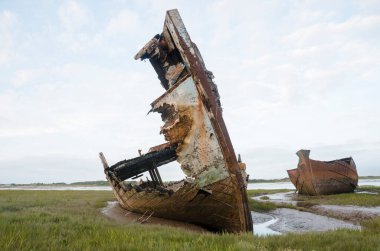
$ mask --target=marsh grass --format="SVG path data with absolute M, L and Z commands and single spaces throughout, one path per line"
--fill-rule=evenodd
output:
M 251 198 L 249 198 L 248 201 L 250 210 L 256 212 L 266 212 L 274 210 L 278 207 L 277 205 L 271 202 L 267 201 L 263 202 L 255 200 Z
M 297 205 L 302 206 L 309 207 L 315 205 L 322 205 L 320 204 L 329 205 L 350 205 L 371 207 L 380 206 L 380 187 L 370 186 L 359 187 L 356 191 L 359 192 L 366 192 L 379 193 L 377 194 L 355 193 L 349 193 L 329 195 L 314 196 L 298 195 L 294 198 L 298 201 Z
M 107 191 L 0 191 L 0 250 L 246 250 L 359 250 L 379 250 L 380 242 L 380 218 L 372 221 L 364 222 L 364 231 L 343 230 L 322 233 L 294 234 L 280 236 L 258 237 L 249 233 L 241 234 L 226 234 L 196 233 L 177 228 L 158 226 L 135 224 L 122 225 L 107 219 L 100 213 L 100 209 L 106 205 L 106 201 L 114 200 L 113 192 Z
M 248 197 L 254 197 L 264 195 L 279 193 L 290 192 L 290 191 L 294 191 L 296 190 L 286 189 L 270 189 L 272 190 L 264 189 L 249 189 L 251 190 L 247 190 Z
M 269 197 L 267 196 L 261 196 L 260 199 L 263 200 L 269 200 Z
M 294 190 L 284 189 L 275 189 L 271 190 L 263 189 L 250 189 L 252 190 L 247 190 L 247 193 L 249 198 L 248 199 L 250 210 L 257 212 L 268 212 L 274 210 L 278 208 L 296 208 L 290 204 L 286 203 L 276 204 L 270 201 L 266 201 L 264 201 L 270 199 L 267 195 L 277 193 L 282 193 L 291 191 L 295 191 Z M 260 199 L 265 200 L 263 201 L 258 201 L 251 198 L 257 196 L 261 196 Z
M 316 205 L 350 205 L 371 207 L 380 206 L 380 187 L 374 186 L 360 186 L 356 191 L 356 193 L 347 193 L 330 195 L 312 196 L 303 195 L 295 194 L 293 199 L 298 202 L 296 207 L 305 208 L 309 208 Z M 283 189 L 266 190 L 264 189 L 254 189 L 252 190 L 248 190 L 247 193 L 249 197 L 262 196 L 263 200 L 267 200 L 269 196 L 265 196 L 265 195 L 277 193 L 290 192 L 295 190 Z M 274 206 L 270 204 L 272 202 L 267 201 L 263 202 L 254 202 L 252 209 L 258 208 L 260 212 L 264 209 L 272 210 L 276 207 L 290 207 L 290 204 L 282 204 L 280 205 L 272 203 Z M 359 193 L 363 192 L 378 193 L 374 194 Z M 264 205 L 259 205 L 257 203 L 266 204 Z

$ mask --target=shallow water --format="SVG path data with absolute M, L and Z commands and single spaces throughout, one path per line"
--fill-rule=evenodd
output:
M 274 182 L 272 183 L 249 183 L 248 185 L 248 189 L 295 189 L 294 185 L 290 182 Z M 364 179 L 360 180 L 360 178 L 358 182 L 359 186 L 380 186 L 380 179 Z
M 251 212 L 254 224 L 253 223 L 254 234 L 258 236 L 277 235 L 281 234 L 282 233 L 272 230 L 269 226 L 277 222 L 279 218 L 276 218 L 268 214 L 263 213 Z
M 354 229 L 358 230 L 362 227 L 351 223 L 325 216 L 317 215 L 312 213 L 299 211 L 294 209 L 280 208 L 268 213 L 262 213 L 252 212 L 252 215 L 254 223 L 254 234 L 259 236 L 276 235 L 287 233 L 293 233 L 316 232 L 334 230 L 342 228 Z
M 292 197 L 295 195 L 295 191 L 291 191 L 289 192 L 277 193 L 273 194 L 269 194 L 265 195 L 266 199 L 263 199 L 263 195 L 252 197 L 254 200 L 266 202 L 267 201 L 272 202 L 278 204 L 289 204 L 296 205 L 297 203 L 297 201 Z

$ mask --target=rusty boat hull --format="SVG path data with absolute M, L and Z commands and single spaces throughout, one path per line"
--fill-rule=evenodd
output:
M 246 190 L 245 167 L 243 163 L 238 162 L 222 116 L 222 111 L 219 94 L 211 72 L 207 70 L 197 47 L 191 40 L 177 10 L 169 10 L 166 15 L 163 31 L 152 38 L 136 55 L 135 59 L 148 59 L 156 72 L 165 92 L 151 104 L 151 111 L 160 113 L 164 124 L 160 129 L 166 140 L 164 144 L 153 147 L 147 153 L 135 158 L 121 161 L 113 165 L 109 166 L 103 154 L 99 153 L 106 176 L 120 205 L 125 209 L 142 214 L 146 218 L 153 216 L 177 220 L 196 224 L 211 230 L 221 232 L 240 232 L 253 231 L 252 217 L 248 205 L 248 200 Z M 159 167 L 172 161 L 177 161 L 187 178 L 180 181 L 168 183 L 163 182 L 158 171 Z M 132 184 L 125 179 L 140 177 L 145 172 L 149 172 L 151 180 L 137 184 Z
M 308 150 L 301 150 L 297 152 L 299 159 L 300 160 L 296 169 L 287 170 L 290 179 L 296 188 L 299 194 L 310 195 L 323 195 L 353 192 L 358 184 L 358 176 L 355 163 L 351 157 L 330 161 L 320 161 L 309 159 L 310 151 Z

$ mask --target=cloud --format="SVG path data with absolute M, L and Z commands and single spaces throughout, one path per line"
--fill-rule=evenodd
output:
M 89 11 L 85 5 L 81 4 L 76 1 L 71 0 L 63 4 L 62 4 L 58 11 L 58 16 L 61 23 L 64 29 L 58 36 L 58 40 L 70 51 L 76 53 L 82 52 L 95 44 L 98 41 L 88 30 L 92 21 L 90 17 L 91 15 Z
M 110 119 L 117 119 L 117 116 L 122 116 L 123 112 L 122 107 L 118 104 L 125 98 L 124 93 L 131 93 L 139 85 L 143 86 L 142 82 L 147 78 L 139 74 L 112 69 L 101 68 L 95 65 L 79 64 L 67 64 L 60 67 L 40 68 L 17 71 L 14 78 L 18 88 L 27 88 L 25 93 L 19 92 L 10 92 L 2 94 L 2 107 L 0 115 L 4 115 L 8 117 L 13 121 L 18 121 L 26 127 L 22 132 L 33 132 L 33 128 L 38 135 L 42 130 L 37 129 L 44 126 L 47 132 L 65 130 L 75 130 Z M 135 101 L 142 94 L 136 93 L 131 101 Z M 11 127 L 8 132 L 17 131 L 17 127 Z M 132 82 L 127 85 L 123 83 L 130 81 Z M 107 103 L 100 102 L 108 99 Z M 93 76 L 96 71 L 99 75 Z M 54 128 L 57 130 L 52 130 L 48 128 Z
M 17 21 L 16 15 L 12 12 L 8 10 L 3 10 L 0 14 L 0 65 L 9 62 L 15 55 L 14 48 L 14 31 L 16 27 L 18 22 Z
M 316 44 L 335 42 L 342 42 L 342 40 L 346 40 L 348 38 L 352 38 L 352 36 L 363 35 L 371 36 L 371 34 L 380 28 L 380 16 L 366 16 L 356 15 L 343 22 L 330 21 L 330 22 L 315 23 L 305 27 L 303 27 L 283 37 L 284 42 L 294 45 L 303 46 L 307 45 Z
M 103 150 L 110 163 L 136 156 L 139 148 L 145 151 L 151 146 L 163 143 L 163 136 L 158 134 L 162 122 L 157 114 L 146 115 L 150 102 L 163 93 L 155 72 L 148 62 L 134 62 L 132 56 L 148 39 L 161 30 L 166 10 L 177 6 L 194 42 L 198 44 L 207 66 L 215 74 L 224 110 L 223 115 L 236 151 L 242 154 L 253 177 L 273 177 L 274 172 L 283 178 L 285 168 L 293 167 L 298 158 L 293 153 L 301 147 L 311 148 L 318 159 L 331 159 L 352 154 L 363 169 L 376 174 L 375 164 L 379 162 L 376 151 L 371 149 L 370 142 L 379 140 L 380 113 L 378 100 L 380 63 L 379 30 L 379 4 L 367 2 L 341 2 L 327 3 L 312 1 L 293 2 L 243 1 L 238 4 L 233 1 L 208 2 L 204 4 L 162 2 L 149 0 L 136 2 L 118 1 L 112 3 L 72 1 L 47 5 L 37 0 L 36 7 L 25 13 L 15 2 L 12 8 L 0 11 L 0 63 L 3 67 L 0 89 L 0 155 L 3 160 L 12 160 L 42 155 L 56 157 L 66 163 L 67 172 L 61 174 L 68 180 L 75 164 L 72 155 L 95 160 L 91 166 L 94 173 L 98 170 L 97 153 Z M 175 173 L 174 167 L 162 171 L 170 180 L 183 175 Z M 40 158 L 29 170 L 50 164 Z M 350 144 L 357 139 L 357 148 L 328 147 Z M 45 10 L 54 15 L 37 15 Z M 326 155 L 316 155 L 326 149 Z M 25 60 L 13 60 L 18 56 Z
M 19 183 L 36 183 L 41 182 L 45 183 L 58 182 L 72 182 L 88 180 L 104 180 L 104 174 L 99 160 L 98 163 L 95 158 L 91 159 L 76 156 L 64 155 L 51 155 L 47 156 L 43 155 L 42 156 L 24 157 L 19 157 L 14 159 L 2 160 L 0 158 L 0 184 Z
M 301 149 L 312 149 L 310 159 L 326 161 L 338 159 L 352 156 L 356 164 L 359 175 L 363 176 L 377 174 L 379 165 L 375 163 L 377 159 L 377 153 L 380 149 L 380 142 L 347 141 L 343 144 L 316 145 L 300 146 L 298 148 L 268 147 L 256 147 L 242 151 L 242 159 L 247 165 L 247 170 L 251 178 L 256 179 L 264 178 L 266 179 L 287 177 L 286 170 L 296 168 L 298 162 L 298 158 L 295 153 Z
M 18 70 L 15 74 L 14 78 L 13 79 L 13 84 L 16 86 L 21 86 L 27 84 L 31 84 L 33 80 L 45 73 L 42 69 L 25 69 L 23 70 Z
M 58 15 L 61 22 L 65 28 L 66 29 L 71 31 L 81 29 L 81 28 L 89 23 L 89 15 L 87 9 L 84 5 L 80 4 L 76 1 L 70 0 L 61 6 L 58 11 Z
M 116 16 L 110 19 L 106 27 L 106 34 L 111 35 L 116 35 L 126 33 L 130 33 L 139 29 L 136 28 L 139 27 L 140 21 L 139 22 L 139 17 L 137 13 L 129 10 L 128 9 L 124 9 L 119 12 Z

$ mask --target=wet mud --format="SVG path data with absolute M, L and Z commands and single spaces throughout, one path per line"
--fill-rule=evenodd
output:
M 201 232 L 209 232 L 206 229 L 196 225 L 188 223 L 172 220 L 155 217 L 153 215 L 149 217 L 149 215 L 144 215 L 136 213 L 131 212 L 122 208 L 117 201 L 107 201 L 107 206 L 101 209 L 101 213 L 107 217 L 121 224 L 144 224 L 159 225 L 168 226 L 185 229 L 190 231 Z
M 367 207 L 348 205 L 316 205 L 308 207 L 308 210 L 317 214 L 341 219 L 352 222 L 357 222 L 363 220 L 369 219 L 380 216 L 380 207 Z M 297 194 L 294 192 L 287 192 L 285 193 L 279 193 L 262 196 L 252 197 L 258 201 L 267 201 L 272 202 L 279 205 L 284 204 L 290 204 L 294 206 L 301 206 L 305 203 L 301 201 L 297 201 Z M 369 192 L 359 192 L 361 193 L 376 194 Z
M 278 234 L 293 233 L 316 232 L 334 230 L 344 228 L 359 230 L 361 229 L 361 227 L 350 222 L 345 221 L 325 216 L 315 214 L 308 212 L 299 211 L 294 209 L 280 208 L 267 213 L 261 213 L 253 212 L 252 214 L 254 221 L 254 233 L 259 236 Z
M 257 235 L 262 235 L 284 233 L 292 233 L 313 232 L 333 230 L 341 228 L 356 229 L 362 229 L 357 223 L 363 220 L 369 219 L 380 216 L 380 207 L 368 207 L 345 205 L 314 205 L 307 208 L 307 212 L 294 209 L 284 208 L 279 208 L 267 213 L 253 213 L 255 221 L 254 222 L 259 225 L 259 228 L 255 229 Z M 254 200 L 265 202 L 271 202 L 278 205 L 285 204 L 292 205 L 296 207 L 301 206 L 302 208 L 302 201 L 297 201 L 297 194 L 293 191 L 291 192 L 279 193 L 253 197 Z M 368 192 L 360 192 L 364 194 Z
M 348 205 L 350 206 L 332 205 L 317 205 L 319 206 L 315 206 L 311 207 L 311 209 L 319 214 L 328 215 L 338 218 L 339 218 L 355 222 L 358 221 L 365 220 L 380 216 L 380 206 L 376 207 L 366 207 L 354 206 Z

